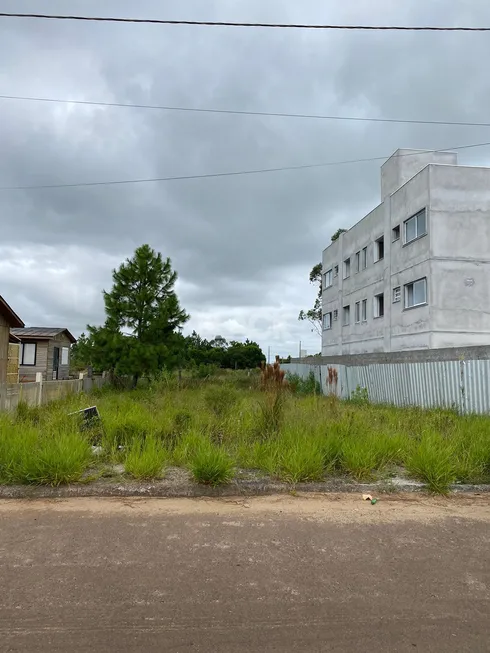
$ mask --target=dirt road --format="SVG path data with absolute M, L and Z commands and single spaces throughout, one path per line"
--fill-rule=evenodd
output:
M 53 501 L 0 501 L 0 651 L 33 652 L 194 652 L 239 653 L 260 652 L 410 652 L 478 653 L 490 650 L 490 496 L 432 499 L 415 496 L 383 498 L 374 506 L 357 496 L 318 496 L 241 499 L 135 499 L 76 499 Z

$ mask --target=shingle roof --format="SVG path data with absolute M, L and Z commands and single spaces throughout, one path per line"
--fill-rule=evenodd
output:
M 65 328 L 30 327 L 25 328 L 14 328 L 10 331 L 15 335 L 21 338 L 46 339 L 54 338 L 60 334 L 65 333 L 72 344 L 76 342 L 76 338 Z
M 7 320 L 8 324 L 12 327 L 24 327 L 24 322 L 20 318 L 7 303 L 0 295 L 0 314 Z

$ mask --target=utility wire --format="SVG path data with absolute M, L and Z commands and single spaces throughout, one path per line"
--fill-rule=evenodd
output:
M 52 19 L 59 20 L 127 23 L 203 26 L 261 28 L 311 29 L 316 30 L 366 30 L 374 31 L 378 30 L 389 31 L 432 31 L 475 32 L 490 32 L 490 27 L 467 27 L 457 26 L 453 27 L 443 26 L 390 26 L 356 25 L 305 24 L 281 23 L 239 22 L 215 21 L 177 20 L 149 19 L 70 15 L 54 15 L 27 13 L 9 13 L 1 12 L 0 17 L 11 18 Z
M 60 103 L 93 106 L 146 109 L 167 111 L 238 115 L 252 116 L 326 120 L 341 121 L 351 121 L 385 123 L 410 124 L 458 126 L 490 127 L 490 123 L 486 123 L 459 121 L 425 120 L 366 117 L 328 115 L 257 111 L 222 109 L 142 104 L 96 101 L 81 100 L 11 95 L 0 95 L 0 99 L 31 101 L 50 103 Z
M 120 185 L 160 182 L 190 180 L 249 175 L 327 167 L 337 166 L 357 163 L 372 162 L 382 160 L 387 160 L 390 156 L 380 156 L 376 157 L 303 165 L 235 171 L 179 176 L 162 177 L 156 178 L 133 179 L 93 182 L 83 182 L 63 184 L 35 185 L 4 187 L 0 187 L 0 191 L 31 190 L 50 189 Z M 479 143 L 435 150 L 418 150 L 404 154 L 395 155 L 400 157 L 413 156 L 426 152 L 440 152 L 466 149 L 489 146 L 490 142 Z

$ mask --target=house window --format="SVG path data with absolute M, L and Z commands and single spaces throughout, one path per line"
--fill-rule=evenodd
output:
M 69 364 L 69 348 L 67 347 L 62 347 L 61 356 L 61 365 L 66 366 Z
M 328 287 L 332 286 L 332 269 L 329 269 L 324 275 L 324 288 L 328 288 Z
M 356 302 L 355 305 L 355 323 L 360 323 L 361 319 L 361 304 L 360 302 Z
M 425 277 L 404 286 L 405 294 L 405 308 L 409 308 L 425 304 L 427 303 L 427 281 Z
M 404 222 L 404 236 L 405 244 L 410 242 L 426 234 L 427 233 L 426 216 L 426 210 L 425 208 Z
M 367 247 L 364 247 L 361 252 L 361 269 L 366 269 L 367 267 Z
M 383 259 L 384 257 L 384 236 L 382 236 L 375 241 L 374 256 L 374 261 L 376 262 Z
M 337 264 L 334 268 L 334 277 L 338 277 L 339 270 L 339 266 Z
M 373 314 L 374 318 L 379 318 L 384 316 L 384 295 L 385 294 L 381 293 L 379 294 L 374 296 L 374 309 Z
M 399 286 L 394 288 L 393 289 L 393 300 L 392 298 L 393 303 L 395 303 L 400 302 L 401 298 L 401 287 Z
M 357 274 L 360 270 L 360 251 L 358 251 L 355 255 L 355 271 Z
M 333 319 L 334 321 L 338 320 L 338 309 L 335 309 L 333 312 Z
M 361 303 L 361 318 L 362 322 L 366 322 L 367 320 L 367 299 L 363 299 Z
M 350 275 L 350 257 L 345 260 L 344 261 L 344 265 L 343 278 L 345 279 L 349 277 Z
M 350 306 L 348 305 L 343 307 L 343 326 L 348 326 L 350 322 Z
M 36 343 L 24 343 L 21 345 L 20 358 L 20 365 L 35 366 L 36 362 L 36 351 L 37 347 Z
M 323 329 L 326 330 L 331 329 L 332 315 L 331 311 L 330 313 L 324 313 L 323 316 Z
M 392 241 L 394 242 L 400 239 L 400 225 L 396 225 L 392 230 Z

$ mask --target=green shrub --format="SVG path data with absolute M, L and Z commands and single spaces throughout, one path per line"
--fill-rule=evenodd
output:
M 349 400 L 352 404 L 360 406 L 367 405 L 369 404 L 369 397 L 367 388 L 357 385 L 356 390 L 352 391 L 351 396 Z
M 321 395 L 321 385 L 315 378 L 313 371 L 310 372 L 307 378 L 303 379 L 300 375 L 288 372 L 286 376 L 289 386 L 293 392 L 299 395 Z
M 201 379 L 205 379 L 213 377 L 218 375 L 219 369 L 218 365 L 211 364 L 207 364 L 201 363 L 197 368 L 193 369 L 192 373 L 194 378 Z
M 233 461 L 229 455 L 221 448 L 210 445 L 199 447 L 191 460 L 190 467 L 194 479 L 199 483 L 215 486 L 229 483 L 233 479 L 235 472 Z
M 129 475 L 138 480 L 160 478 L 163 476 L 163 469 L 166 459 L 166 453 L 158 440 L 153 437 L 149 437 L 143 440 L 134 440 L 128 449 L 125 460 L 125 470 Z

